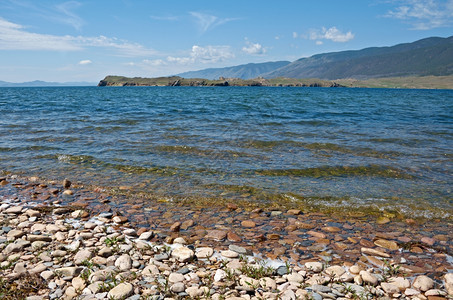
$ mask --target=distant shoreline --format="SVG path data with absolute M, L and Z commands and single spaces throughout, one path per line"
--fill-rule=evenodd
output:
M 389 88 L 412 89 L 453 89 L 453 76 L 438 76 L 406 77 L 390 77 L 369 79 L 365 80 L 351 79 L 325 80 L 313 78 L 302 79 L 288 78 L 275 78 L 271 79 L 259 78 L 252 79 L 228 78 L 221 77 L 217 80 L 212 80 L 200 78 L 183 78 L 178 76 L 147 78 L 137 77 L 107 76 L 97 84 L 102 87 L 107 86 L 199 86 L 235 86 L 280 87 L 338 87 L 361 88 Z

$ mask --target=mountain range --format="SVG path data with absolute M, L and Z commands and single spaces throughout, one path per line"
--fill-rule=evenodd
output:
M 48 82 L 37 80 L 34 81 L 18 83 L 14 83 L 10 82 L 0 81 L 0 87 L 52 87 L 71 86 L 96 86 L 97 84 L 98 83 L 82 82 L 66 82 L 62 83 L 56 82 Z
M 251 79 L 256 78 L 266 73 L 274 71 L 288 65 L 292 62 L 286 61 L 276 61 L 278 62 L 255 63 L 251 63 L 237 66 L 221 68 L 212 68 L 196 71 L 191 71 L 183 73 L 177 74 L 176 76 L 187 78 L 202 78 L 212 80 L 218 79 L 219 77 L 232 78 Z
M 453 36 L 447 38 L 433 37 L 427 38 L 410 43 L 406 43 L 388 47 L 373 47 L 360 50 L 354 50 L 319 54 L 306 58 L 299 59 L 291 63 L 283 61 L 254 64 L 248 64 L 224 68 L 208 69 L 178 74 L 178 76 L 189 78 L 197 78 L 216 79 L 220 77 L 248 79 L 260 77 L 269 78 L 285 77 L 290 78 L 317 78 L 327 80 L 343 79 L 347 78 L 364 80 L 373 78 L 419 76 L 442 76 L 453 75 Z

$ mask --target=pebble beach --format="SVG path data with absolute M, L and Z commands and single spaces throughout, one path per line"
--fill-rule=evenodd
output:
M 7 299 L 273 299 L 453 299 L 452 224 L 433 220 L 398 219 L 384 216 L 377 217 L 336 215 L 289 210 L 284 211 L 264 209 L 246 210 L 232 203 L 221 207 L 200 208 L 173 206 L 162 203 L 123 205 L 121 210 L 117 209 L 116 200 L 100 189 L 87 189 L 68 180 L 46 182 L 36 177 L 26 178 L 10 175 L 0 178 L 0 298 Z

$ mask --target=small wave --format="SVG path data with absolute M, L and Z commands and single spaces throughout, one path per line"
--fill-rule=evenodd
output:
M 255 174 L 265 176 L 289 176 L 312 177 L 316 178 L 331 177 L 359 176 L 392 178 L 409 179 L 415 179 L 415 176 L 406 173 L 399 169 L 391 167 L 378 165 L 369 165 L 367 166 L 325 166 L 312 168 L 296 169 L 263 169 L 254 171 Z

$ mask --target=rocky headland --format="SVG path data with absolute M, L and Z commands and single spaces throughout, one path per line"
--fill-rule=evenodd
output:
M 453 297 L 453 280 L 451 250 L 451 224 L 438 223 L 434 220 L 398 220 L 385 217 L 370 219 L 362 216 L 350 217 L 305 213 L 298 210 L 281 211 L 256 209 L 248 212 L 232 203 L 222 208 L 202 209 L 155 204 L 130 203 L 128 209 L 116 210 L 116 200 L 100 189 L 88 190 L 67 180 L 59 182 L 47 182 L 36 177 L 24 178 L 9 175 L 0 178 L 0 299 L 251 299 L 447 299 Z M 132 216 L 141 214 L 150 216 L 145 223 Z

